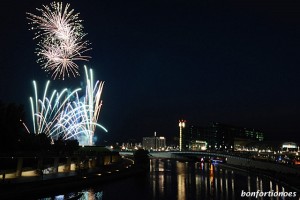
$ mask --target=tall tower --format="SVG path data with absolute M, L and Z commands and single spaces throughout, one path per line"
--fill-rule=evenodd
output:
M 180 130 L 179 135 L 179 151 L 182 151 L 183 138 L 183 134 L 182 131 L 183 133 L 183 128 L 185 128 L 185 122 L 187 121 L 183 120 L 179 120 L 179 132 Z
M 156 132 L 154 132 L 154 150 L 157 151 L 157 146 L 158 148 L 157 143 Z

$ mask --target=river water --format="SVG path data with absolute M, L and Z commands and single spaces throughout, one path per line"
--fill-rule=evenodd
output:
M 215 164 L 195 162 L 182 162 L 173 160 L 161 159 L 152 159 L 150 163 L 150 171 L 149 175 L 128 178 L 111 182 L 104 184 L 98 185 L 78 191 L 74 191 L 74 193 L 83 192 L 82 200 L 92 200 L 96 199 L 103 200 L 136 200 L 162 200 L 164 199 L 171 200 L 216 199 L 218 200 L 251 199 L 250 197 L 241 197 L 242 191 L 247 192 L 253 192 L 260 191 L 267 192 L 271 191 L 276 192 L 294 192 L 280 184 L 263 177 L 261 177 L 237 170 L 233 170 L 219 164 Z M 51 197 L 43 198 L 43 200 L 58 199 L 63 199 L 73 195 L 72 192 L 67 194 L 56 194 Z M 281 197 L 260 197 L 256 199 L 285 199 Z

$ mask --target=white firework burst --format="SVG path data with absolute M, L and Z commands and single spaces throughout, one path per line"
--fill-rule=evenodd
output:
M 93 79 L 93 73 L 91 69 L 89 71 L 85 66 L 86 80 L 86 86 L 85 95 L 80 98 L 78 93 L 82 90 L 79 88 L 71 91 L 66 88 L 59 93 L 55 90 L 52 92 L 50 97 L 48 97 L 48 90 L 50 82 L 48 80 L 44 91 L 43 98 L 39 99 L 38 94 L 37 85 L 35 81 L 32 83 L 34 84 L 35 98 L 30 97 L 34 133 L 38 134 L 44 133 L 49 137 L 56 139 L 62 136 L 65 139 L 77 139 L 81 145 L 93 145 L 93 138 L 96 128 L 99 127 L 106 132 L 108 131 L 98 122 L 99 116 L 102 104 L 101 96 L 104 82 L 98 81 L 94 84 Z
M 27 17 L 30 21 L 31 29 L 35 31 L 35 35 L 34 39 L 39 39 L 38 45 L 36 52 L 38 58 L 37 62 L 41 64 L 42 68 L 47 72 L 52 73 L 53 79 L 60 78 L 64 79 L 65 75 L 69 76 L 71 75 L 75 76 L 79 75 L 78 70 L 78 65 L 74 62 L 80 60 L 87 61 L 91 57 L 83 55 L 86 51 L 90 50 L 89 46 L 89 42 L 83 39 L 86 35 L 83 31 L 82 20 L 79 19 L 79 13 L 74 13 L 74 9 L 70 10 L 70 4 L 68 4 L 64 7 L 62 2 L 53 2 L 49 5 L 43 5 L 42 9 L 37 9 L 42 15 L 36 15 L 31 13 L 27 13 Z

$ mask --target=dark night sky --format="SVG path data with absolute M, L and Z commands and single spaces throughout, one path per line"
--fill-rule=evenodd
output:
M 198 1 L 138 1 L 134 3 L 126 1 L 77 1 L 68 1 L 83 20 L 84 30 L 93 50 L 88 53 L 93 57 L 89 62 L 79 64 L 82 74 L 83 64 L 93 68 L 97 79 L 104 80 L 103 105 L 99 122 L 109 130 L 107 139 L 122 140 L 134 138 L 141 142 L 142 137 L 152 135 L 154 131 L 169 138 L 178 134 L 178 119 L 185 118 L 189 124 L 205 125 L 213 121 L 262 130 L 272 139 L 300 140 L 300 128 L 299 123 L 300 103 L 300 6 L 293 1 L 280 2 L 267 0 L 255 1 L 204 0 Z M 0 101 L 23 103 L 29 115 L 29 96 L 33 96 L 32 79 L 38 80 L 41 90 L 49 77 L 36 62 L 34 51 L 36 42 L 32 40 L 33 32 L 29 32 L 25 12 L 36 13 L 35 8 L 52 1 L 33 1 L 3 0 L 1 4 L 0 92 Z M 52 81 L 52 88 L 59 88 L 80 86 L 84 76 L 65 80 Z M 104 133 L 98 133 L 102 139 Z M 28 118 L 28 124 L 32 123 Z

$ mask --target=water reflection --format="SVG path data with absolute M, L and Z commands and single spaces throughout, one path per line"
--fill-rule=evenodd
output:
M 227 169 L 223 169 L 216 165 L 205 163 L 195 162 L 197 163 L 179 162 L 180 161 L 174 162 L 170 161 L 166 164 L 157 164 L 161 162 L 166 162 L 163 160 L 157 160 L 153 159 L 151 163 L 151 170 L 150 174 L 152 182 L 152 195 L 154 199 L 158 199 L 158 197 L 166 197 L 170 196 L 169 188 L 174 188 L 175 186 L 177 192 L 176 199 L 196 199 L 200 197 L 207 199 L 232 199 L 235 197 L 234 184 L 234 177 L 232 171 Z M 159 195 L 156 188 L 157 186 L 157 181 L 159 184 Z M 160 169 L 164 165 L 164 170 Z M 172 179 L 175 175 L 177 179 Z M 167 178 L 168 181 L 164 183 Z
M 226 172 L 225 175 L 225 182 L 226 194 L 226 198 L 224 199 L 228 200 L 229 195 L 228 190 L 228 181 L 227 170 L 224 172 Z
M 271 185 L 273 185 L 271 180 L 270 182 L 270 186 L 269 191 L 273 191 L 273 186 Z M 273 197 L 270 197 L 271 200 L 273 200 Z
M 102 200 L 103 195 L 103 191 L 97 192 L 96 193 L 94 189 L 90 189 L 86 190 L 74 193 L 70 193 L 63 195 L 59 195 L 51 197 L 43 198 L 39 199 L 42 200 L 63 200 L 70 199 L 87 200 Z
M 177 162 L 176 166 L 177 168 L 177 175 L 178 173 L 177 178 L 178 186 L 177 193 L 178 199 L 186 199 L 186 195 L 185 197 L 186 192 L 185 189 L 186 189 L 185 180 L 185 176 L 184 171 L 185 173 L 186 168 L 185 164 L 180 162 Z
M 276 186 L 276 191 L 279 191 L 279 187 L 277 183 Z M 280 198 L 278 197 L 277 197 L 277 200 Z
M 235 187 L 234 173 L 235 172 L 231 171 L 231 186 L 232 190 L 231 195 L 232 193 L 232 199 L 234 200 L 235 198 L 235 191 L 234 187 L 235 189 L 234 185 Z M 239 195 L 240 197 L 240 194 Z
M 127 199 L 147 199 L 151 200 L 166 199 L 176 199 L 180 200 L 191 199 L 224 199 L 229 200 L 241 198 L 241 191 L 247 192 L 266 191 L 275 191 L 279 192 L 288 190 L 275 182 L 265 178 L 244 172 L 234 171 L 228 167 L 215 164 L 196 162 L 183 162 L 171 160 L 157 159 L 152 159 L 150 163 L 150 171 L 149 175 L 127 178 L 129 179 L 124 179 L 99 186 L 95 186 L 79 192 L 84 192 L 80 199 L 85 200 L 91 200 L 98 199 L 102 200 Z M 71 196 L 72 193 L 65 195 L 58 195 L 54 197 L 44 199 L 62 199 Z M 271 199 L 280 199 L 277 196 Z M 250 197 L 243 199 L 251 199 Z M 263 199 L 262 196 L 258 199 Z M 270 199 L 265 197 L 264 199 Z
M 164 185 L 164 187 L 160 187 L 161 191 L 161 194 L 153 193 L 154 200 L 158 196 L 169 196 L 171 189 L 167 192 L 166 189 L 175 187 L 177 191 L 176 199 L 197 199 L 201 198 L 208 199 L 239 199 L 241 195 L 241 191 L 249 192 L 264 191 L 266 192 L 271 191 L 276 191 L 278 192 L 285 191 L 285 188 L 276 184 L 276 188 L 272 188 L 275 186 L 273 182 L 268 179 L 242 172 L 232 170 L 223 166 L 197 162 L 190 163 L 184 162 L 169 162 L 167 166 L 165 163 L 165 171 L 169 171 L 171 173 L 155 174 L 152 173 L 158 170 L 152 167 L 153 171 L 151 171 L 154 182 L 160 180 L 162 175 L 166 179 L 172 180 L 172 184 L 169 180 Z M 153 160 L 153 163 L 158 162 L 164 162 L 164 160 Z M 176 175 L 177 179 L 172 179 L 173 176 Z M 262 196 L 258 199 L 264 199 Z

